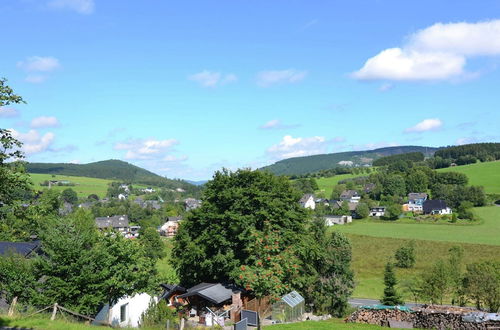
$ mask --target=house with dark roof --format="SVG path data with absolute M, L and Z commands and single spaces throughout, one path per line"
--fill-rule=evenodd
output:
M 41 241 L 23 242 L 16 242 L 0 241 L 0 255 L 5 256 L 9 254 L 9 253 L 13 253 L 18 254 L 27 258 L 41 254 Z
M 129 223 L 128 216 L 126 215 L 114 215 L 116 216 L 106 217 L 99 217 L 95 218 L 96 224 L 98 228 L 99 229 L 103 230 L 108 229 L 112 229 L 117 231 L 123 234 L 127 234 L 129 230 Z
M 353 203 L 357 203 L 360 201 L 361 197 L 356 190 L 346 190 L 345 191 L 344 190 L 340 196 L 340 199 L 344 201 Z
M 445 201 L 443 200 L 425 200 L 423 204 L 423 212 L 424 214 L 437 215 L 445 215 L 452 214 L 452 209 L 448 207 Z
M 302 207 L 307 208 L 314 210 L 316 206 L 316 204 L 315 199 L 313 194 L 304 194 L 299 201 L 299 203 Z

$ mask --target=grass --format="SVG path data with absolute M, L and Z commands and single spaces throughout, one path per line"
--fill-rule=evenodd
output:
M 328 198 L 331 196 L 333 189 L 334 186 L 338 184 L 339 181 L 346 179 L 354 178 L 356 177 L 369 175 L 364 173 L 362 174 L 344 174 L 326 178 L 316 178 L 316 182 L 317 182 L 319 188 L 319 192 L 323 192 L 326 198 Z
M 53 320 L 55 321 L 50 321 L 50 315 L 42 315 L 32 316 L 28 318 L 22 317 L 8 317 L 0 315 L 0 329 L 2 326 L 6 327 L 10 327 L 31 328 L 39 330 L 80 330 L 97 329 L 97 326 L 87 325 L 84 323 L 74 321 L 59 319 Z M 104 327 L 98 327 L 101 329 L 107 329 Z M 62 317 L 58 315 L 58 318 Z
M 394 256 L 395 250 L 401 246 L 409 243 L 412 239 L 388 238 L 367 236 L 365 235 L 347 234 L 351 241 L 353 250 L 353 259 L 352 266 L 355 273 L 357 283 L 353 297 L 379 299 L 381 296 L 384 288 L 383 281 L 384 266 L 390 258 Z M 459 245 L 463 247 L 464 251 L 464 263 L 470 263 L 483 260 L 495 260 L 500 261 L 500 245 L 489 245 L 433 241 L 420 239 L 415 241 L 416 265 L 410 269 L 397 269 L 397 276 L 400 281 L 405 278 L 420 274 L 428 269 L 440 258 L 447 258 L 449 249 L 453 246 Z M 406 294 L 407 302 L 413 298 Z M 441 225 L 435 225 L 436 228 Z
M 34 189 L 39 190 L 48 188 L 44 186 L 40 186 L 40 182 L 41 183 L 47 180 L 66 180 L 76 184 L 73 186 L 54 186 L 50 189 L 54 189 L 62 191 L 67 188 L 71 188 L 77 192 L 78 197 L 86 197 L 91 194 L 95 194 L 102 198 L 106 196 L 107 189 L 109 184 L 112 180 L 84 177 L 71 176 L 57 175 L 53 176 L 50 174 L 35 174 L 30 174 L 34 185 Z
M 370 219 L 362 220 L 356 220 L 350 224 L 342 226 L 335 226 L 335 230 L 338 230 L 347 234 L 353 234 L 377 237 L 384 237 L 408 239 L 425 240 L 448 242 L 455 242 L 475 244 L 483 244 L 500 246 L 500 207 L 492 206 L 473 209 L 479 220 L 472 224 L 430 223 L 422 221 L 422 223 L 410 222 L 406 220 L 386 221 L 375 221 Z
M 164 240 L 165 246 L 165 250 L 167 255 L 163 258 L 157 261 L 156 267 L 161 278 L 163 280 L 167 282 L 172 282 L 169 284 L 178 284 L 178 278 L 176 273 L 174 269 L 170 263 L 169 264 L 172 248 L 173 246 L 172 239 L 165 238 Z
M 437 170 L 440 172 L 458 172 L 466 174 L 468 176 L 470 185 L 479 185 L 484 187 L 486 193 L 493 194 L 500 194 L 500 161 L 496 161 L 492 162 L 489 162 L 466 165 L 446 168 Z
M 284 330 L 319 329 L 317 330 L 326 329 L 358 329 L 362 330 L 383 329 L 385 328 L 377 325 L 364 324 L 352 323 L 345 323 L 343 319 L 338 319 L 334 318 L 329 320 L 323 321 L 307 321 L 294 323 L 273 325 L 265 327 L 271 330 Z

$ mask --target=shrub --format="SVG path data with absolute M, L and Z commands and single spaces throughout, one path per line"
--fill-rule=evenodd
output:
M 415 264 L 415 252 L 414 241 L 412 241 L 406 246 L 401 246 L 398 250 L 397 249 L 395 254 L 396 264 L 395 262 L 396 267 L 403 268 L 412 268 Z

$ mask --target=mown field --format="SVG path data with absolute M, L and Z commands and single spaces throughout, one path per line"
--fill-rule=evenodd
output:
M 433 223 L 422 221 L 422 223 L 403 221 L 399 220 L 393 221 L 375 221 L 370 219 L 360 220 L 355 220 L 352 224 L 341 226 L 335 226 L 335 230 L 341 231 L 347 234 L 352 234 L 381 237 L 424 240 L 450 242 L 456 242 L 474 244 L 484 244 L 500 246 L 500 207 L 492 206 L 487 207 L 475 208 L 474 211 L 479 219 L 471 224 Z
M 40 186 L 40 182 L 41 183 L 47 180 L 64 180 L 69 181 L 76 184 L 73 186 L 54 186 L 51 188 L 62 191 L 67 188 L 71 188 L 76 191 L 79 197 L 86 197 L 91 194 L 95 194 L 102 198 L 105 197 L 109 184 L 112 180 L 84 177 L 70 176 L 43 174 L 37 174 L 31 173 L 30 175 L 32 179 L 34 185 L 34 189 L 39 190 L 48 188 L 44 186 Z
M 477 185 L 484 186 L 486 193 L 493 194 L 495 193 L 500 194 L 500 161 L 493 162 L 489 162 L 466 165 L 446 168 L 437 170 L 440 172 L 448 172 L 448 171 L 464 173 L 468 176 L 470 185 Z
M 323 192 L 325 197 L 325 198 L 329 198 L 331 196 L 333 189 L 334 186 L 338 184 L 339 181 L 346 179 L 368 175 L 366 174 L 344 174 L 342 175 L 337 175 L 332 177 L 324 178 L 317 178 L 316 181 L 318 185 L 319 189 L 319 192 Z

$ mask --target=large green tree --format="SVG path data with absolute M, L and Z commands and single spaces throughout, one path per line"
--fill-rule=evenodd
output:
M 384 275 L 384 282 L 385 286 L 382 299 L 381 298 L 381 303 L 385 305 L 391 306 L 400 305 L 404 304 L 404 303 L 400 295 L 397 291 L 396 287 L 397 281 L 396 276 L 394 270 L 394 265 L 390 260 L 386 265 Z

